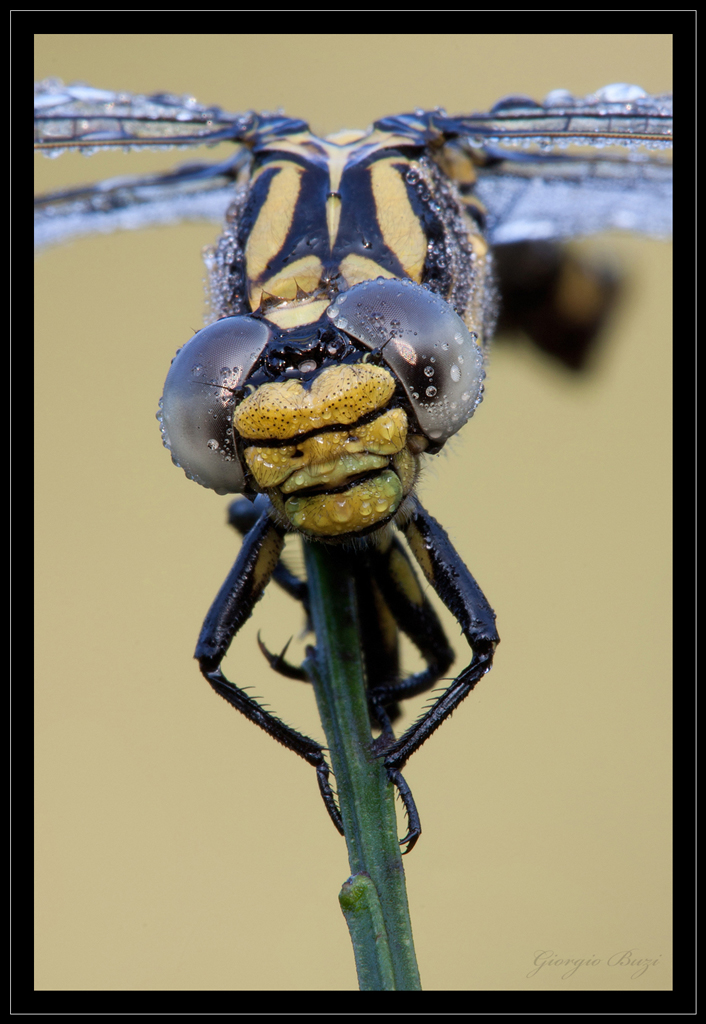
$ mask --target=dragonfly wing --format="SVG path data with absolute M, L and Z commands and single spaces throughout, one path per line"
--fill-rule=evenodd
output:
M 648 162 L 614 161 L 586 161 L 572 159 L 560 163 L 542 162 L 514 165 L 510 162 L 480 171 L 476 192 L 488 211 L 488 238 L 495 245 L 524 241 L 563 239 L 613 229 L 628 230 L 658 237 L 670 237 L 672 230 L 672 171 L 670 165 Z
M 179 97 L 166 93 L 149 96 L 96 89 L 82 84 L 65 85 L 57 79 L 47 79 L 35 85 L 34 101 L 35 148 L 53 156 L 71 148 L 87 153 L 118 146 L 128 149 L 186 147 L 230 139 L 237 141 L 255 122 L 255 114 L 228 114 L 217 107 L 206 107 L 191 97 Z
M 66 242 L 76 237 L 122 230 L 138 230 L 146 227 L 192 220 L 205 220 L 222 223 L 227 208 L 234 197 L 234 179 L 241 165 L 249 159 L 249 151 L 243 150 L 233 158 L 221 164 L 191 164 L 165 174 L 112 178 L 94 185 L 40 196 L 35 199 L 35 250 Z
M 672 214 L 672 168 L 669 159 L 672 142 L 672 95 L 650 96 L 637 86 L 618 84 L 608 86 L 585 98 L 576 98 L 561 89 L 549 94 L 542 104 L 525 97 L 512 96 L 499 101 L 489 113 L 436 121 L 485 153 L 487 165 L 480 168 L 477 193 L 488 209 L 490 240 L 496 244 L 571 237 L 616 228 L 662 237 L 671 236 Z
M 497 102 L 489 113 L 454 117 L 439 115 L 434 117 L 434 124 L 446 133 L 465 137 L 481 146 L 496 144 L 517 149 L 539 150 L 543 153 L 560 152 L 568 146 L 579 145 L 591 147 L 617 145 L 629 148 L 669 149 L 672 142 L 672 94 L 650 95 L 637 86 L 617 84 L 608 86 L 585 98 L 574 97 L 564 90 L 553 90 L 541 104 L 524 96 L 509 96 Z
M 417 112 L 377 121 L 378 129 L 415 133 L 437 147 L 447 142 L 464 149 L 477 169 L 476 193 L 487 209 L 490 242 L 498 244 L 566 238 L 616 228 L 663 237 L 671 234 L 672 170 L 669 160 L 672 141 L 672 95 L 649 95 L 639 87 L 620 83 L 606 87 L 589 96 L 579 99 L 560 89 L 549 94 L 541 104 L 526 96 L 509 96 L 499 101 L 489 112 L 449 117 L 443 110 Z

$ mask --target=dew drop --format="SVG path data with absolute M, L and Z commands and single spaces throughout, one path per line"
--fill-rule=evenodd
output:
M 347 522 L 352 518 L 353 511 L 348 500 L 344 499 L 345 500 L 335 501 L 331 509 L 331 518 L 336 521 L 342 523 Z

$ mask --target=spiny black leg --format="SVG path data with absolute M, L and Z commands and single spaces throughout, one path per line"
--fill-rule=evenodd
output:
M 407 553 L 397 540 L 393 539 L 385 548 L 372 550 L 368 555 L 371 574 L 398 626 L 416 646 L 427 663 L 426 669 L 403 680 L 374 685 L 368 690 L 372 713 L 382 725 L 383 714 L 396 702 L 429 690 L 449 668 L 454 659 L 454 654 L 434 609 L 425 597 Z
M 380 687 L 386 688 L 398 681 L 400 672 L 399 653 L 399 631 L 397 622 L 376 581 L 371 562 L 373 552 L 369 550 L 358 553 L 356 560 L 355 584 L 359 623 L 359 634 L 365 669 L 367 695 L 375 694 Z M 372 725 L 379 726 L 389 741 L 393 738 L 391 723 L 401 712 L 394 696 L 389 700 L 367 700 Z M 375 746 L 383 739 L 379 737 Z
M 422 715 L 408 730 L 385 751 L 385 764 L 388 771 L 402 768 L 409 758 L 450 715 L 475 686 L 479 679 L 489 671 L 492 665 L 492 651 L 473 658 L 472 662 L 457 678 L 427 712 Z
M 394 769 L 388 768 L 388 777 L 398 790 L 407 814 L 408 824 L 408 834 L 399 841 L 401 847 L 406 844 L 406 849 L 402 850 L 403 855 L 409 853 L 416 843 L 422 831 L 418 812 L 410 789 L 400 772 Z
M 216 692 L 251 721 L 258 725 L 272 737 L 289 749 L 295 752 L 316 769 L 318 783 L 325 805 L 334 825 L 341 835 L 344 834 L 342 820 L 328 778 L 331 770 L 325 760 L 321 745 L 296 731 L 268 712 L 256 701 L 226 679 L 219 668 L 208 668 L 208 662 L 201 662 L 201 671 Z
M 261 496 L 258 500 L 259 510 L 257 505 L 245 498 L 238 499 L 231 503 L 228 509 L 228 521 L 244 538 L 254 526 L 262 512 L 262 507 L 267 507 Z M 290 596 L 302 603 L 307 619 L 306 631 L 311 633 L 311 628 L 308 598 L 308 586 L 279 561 L 272 574 L 272 579 Z M 286 677 L 303 681 L 311 681 L 304 670 L 285 662 L 284 655 L 291 639 L 287 643 L 279 656 L 272 654 L 262 643 L 258 633 L 258 643 L 262 652 L 273 670 Z
M 231 503 L 228 509 L 228 521 L 243 537 L 252 529 L 260 515 L 265 503 L 260 495 L 257 505 L 245 498 L 238 499 Z M 306 613 L 308 630 L 310 631 L 310 620 L 307 583 L 301 580 L 281 562 L 279 562 L 272 574 L 272 579 L 290 596 L 302 604 Z
M 453 547 L 445 531 L 422 507 L 415 498 L 412 513 L 405 529 L 408 542 L 424 574 L 458 622 L 473 652 L 472 660 L 434 704 L 397 740 L 386 751 L 385 762 L 388 771 L 399 771 L 410 757 L 453 711 L 491 666 L 495 647 L 499 641 L 495 625 L 495 615 L 477 584 Z
M 331 819 L 338 832 L 343 836 L 345 835 L 342 819 L 336 800 L 329 782 L 330 769 L 322 755 L 320 762 L 316 765 L 317 780 L 322 798 Z
M 372 749 L 374 756 L 379 756 L 387 750 L 395 738 L 391 718 L 385 705 L 380 701 L 373 698 L 369 698 L 369 712 L 372 722 L 381 728 L 380 734 L 372 743 Z M 398 711 L 398 706 L 396 703 L 391 706 Z
M 255 604 L 262 594 L 277 564 L 284 542 L 284 534 L 264 512 L 246 535 L 237 559 L 211 607 L 202 628 L 195 654 L 203 674 L 215 691 L 245 716 L 286 747 L 315 767 L 320 790 L 329 814 L 338 831 L 343 834 L 342 821 L 328 780 L 329 770 L 320 744 L 289 727 L 224 677 L 219 666 L 234 636 L 251 615 Z

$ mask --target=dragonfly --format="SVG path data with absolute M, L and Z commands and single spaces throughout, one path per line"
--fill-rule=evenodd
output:
M 580 368 L 613 299 L 615 280 L 578 263 L 559 242 L 614 227 L 663 238 L 671 232 L 672 96 L 650 96 L 637 86 L 616 83 L 582 99 L 557 89 L 539 103 L 525 96 L 507 96 L 486 113 L 452 116 L 441 109 L 384 117 L 369 128 L 317 138 L 306 123 L 281 114 L 231 113 L 166 93 L 142 96 L 47 80 L 35 86 L 35 147 L 50 157 L 71 150 L 186 148 L 229 141 L 235 150 L 225 161 L 186 163 L 162 174 L 118 178 L 36 197 L 35 240 L 40 249 L 83 235 L 205 218 L 225 225 L 206 257 L 211 293 L 210 321 L 179 350 L 168 372 L 159 414 L 163 442 L 187 477 L 220 494 L 238 494 L 228 520 L 244 536 L 240 551 L 203 624 L 195 654 L 202 673 L 214 690 L 242 714 L 314 767 L 324 804 L 337 830 L 344 831 L 322 745 L 281 721 L 224 675 L 220 663 L 271 579 L 309 610 L 307 585 L 281 560 L 286 536 L 356 550 L 355 578 L 370 717 L 379 734 L 373 745 L 407 810 L 409 829 L 401 843 L 409 853 L 422 831 L 417 810 L 402 773 L 405 764 L 490 670 L 498 640 L 494 611 L 439 523 L 423 508 L 414 491 L 422 467 L 466 424 L 482 399 L 485 357 L 500 314 L 500 324 L 520 327 L 568 367 Z M 455 657 L 412 561 L 454 616 L 471 650 L 471 660 L 401 737 L 393 732 L 402 701 L 431 690 L 447 673 Z M 400 630 L 417 646 L 426 667 L 410 676 L 401 673 L 398 646 Z M 294 679 L 308 679 L 307 671 L 260 646 L 273 669 Z

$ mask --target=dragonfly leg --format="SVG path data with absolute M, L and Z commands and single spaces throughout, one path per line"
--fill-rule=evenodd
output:
M 395 717 L 389 712 L 398 702 L 429 690 L 446 672 L 454 660 L 454 654 L 436 613 L 424 594 L 408 555 L 398 540 L 394 539 L 383 550 L 375 549 L 370 553 L 369 560 L 371 573 L 386 605 L 398 626 L 416 646 L 427 663 L 426 669 L 405 679 L 378 683 L 369 688 L 370 711 L 382 726 L 385 739 L 389 742 L 394 739 L 389 722 Z M 382 723 L 387 720 L 387 730 Z
M 312 632 L 310 619 L 307 582 L 301 580 L 284 565 L 280 559 L 272 574 L 272 578 L 289 596 L 302 603 L 306 616 L 305 632 Z M 259 517 L 260 511 L 254 503 L 244 497 L 231 503 L 228 510 L 228 522 L 243 538 L 252 529 Z M 311 682 L 304 668 L 285 661 L 284 656 L 291 639 L 279 655 L 273 655 L 260 639 L 258 633 L 258 643 L 261 651 L 274 671 L 288 678 Z
M 457 620 L 473 652 L 472 660 L 427 711 L 398 739 L 385 752 L 385 765 L 392 780 L 410 757 L 455 709 L 474 687 L 480 678 L 491 668 L 494 651 L 499 639 L 495 626 L 495 616 L 481 590 L 453 547 L 445 531 L 422 507 L 415 498 L 414 508 L 404 531 L 412 550 L 425 576 Z
M 403 855 L 409 853 L 416 843 L 422 832 L 421 824 L 415 803 L 410 788 L 398 770 L 388 770 L 388 777 L 398 790 L 407 814 L 408 822 L 408 831 L 404 838 L 399 841 L 400 846 L 406 845 L 406 849 L 402 851 Z
M 278 562 L 284 543 L 284 534 L 264 512 L 246 535 L 237 559 L 211 607 L 202 628 L 195 654 L 202 673 L 216 692 L 235 708 L 279 742 L 315 767 L 320 790 L 329 814 L 337 830 L 343 835 L 341 817 L 328 779 L 330 770 L 325 760 L 322 746 L 288 726 L 224 677 L 220 666 L 233 638 L 248 618 L 272 575 Z
M 308 589 L 307 583 L 300 579 L 279 561 L 272 575 L 272 579 L 290 596 L 302 604 L 307 616 L 307 625 L 309 622 L 309 612 Z M 260 511 L 252 502 L 245 498 L 240 498 L 231 503 L 228 510 L 228 521 L 243 537 L 251 530 L 260 516 Z

